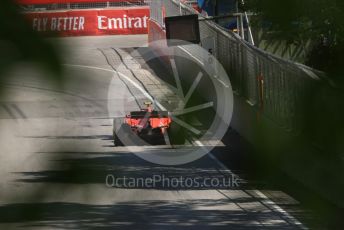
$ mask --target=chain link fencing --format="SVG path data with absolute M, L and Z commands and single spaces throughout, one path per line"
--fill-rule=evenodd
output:
M 214 49 L 212 53 L 219 61 L 227 72 L 230 78 L 233 89 L 236 95 L 244 97 L 250 106 L 285 130 L 297 132 L 300 127 L 300 123 L 305 119 L 302 114 L 304 103 L 300 98 L 306 98 L 311 92 L 312 85 L 316 84 L 317 81 L 324 77 L 323 73 L 314 70 L 306 66 L 283 59 L 265 52 L 242 40 L 238 35 L 231 31 L 227 31 L 212 21 L 207 19 L 200 15 L 200 27 L 201 45 L 205 41 L 210 39 L 214 41 Z M 151 19 L 164 28 L 163 19 L 163 15 L 172 16 L 194 14 L 198 12 L 193 8 L 193 1 L 177 0 L 163 0 L 161 1 L 151 1 L 150 5 L 151 11 Z M 194 48 L 190 47 L 182 47 L 194 56 L 199 57 Z

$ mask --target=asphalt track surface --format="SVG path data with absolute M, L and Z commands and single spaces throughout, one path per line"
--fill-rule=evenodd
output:
M 33 229 L 267 229 L 300 229 L 305 228 L 297 220 L 269 199 L 260 191 L 244 186 L 228 188 L 224 186 L 184 186 L 180 183 L 176 186 L 158 183 L 154 186 L 130 185 L 122 183 L 106 185 L 106 179 L 121 178 L 148 179 L 161 177 L 172 178 L 198 178 L 202 182 L 206 178 L 215 178 L 221 180 L 232 176 L 231 172 L 209 155 L 186 165 L 166 166 L 150 163 L 138 157 L 124 147 L 114 148 L 112 138 L 112 122 L 108 107 L 109 100 L 113 106 L 111 114 L 122 114 L 123 93 L 108 95 L 109 84 L 113 84 L 120 92 L 128 90 L 127 86 L 113 70 L 100 50 L 108 48 L 121 48 L 146 46 L 147 36 L 118 36 L 96 37 L 64 38 L 51 40 L 64 46 L 63 56 L 65 80 L 62 87 L 56 87 L 47 80 L 47 73 L 32 64 L 20 63 L 8 73 L 8 81 L 0 85 L 3 95 L 0 102 L 0 229 L 28 228 Z M 137 146 L 136 151 L 140 154 L 145 154 L 146 146 Z M 156 146 L 157 151 L 165 152 L 164 146 Z M 138 109 L 138 105 L 132 104 L 129 108 Z

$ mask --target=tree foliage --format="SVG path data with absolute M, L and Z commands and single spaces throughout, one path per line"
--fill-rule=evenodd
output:
M 344 72 L 341 68 L 344 63 L 344 1 L 342 0 L 252 0 L 247 0 L 245 8 L 257 14 L 256 23 L 261 27 L 271 32 L 269 39 L 278 40 L 282 39 L 293 43 L 297 43 L 308 40 L 312 42 L 312 48 L 308 55 L 307 64 L 313 67 L 327 72 L 334 77 L 340 77 L 344 78 Z
M 33 31 L 31 27 L 25 18 L 18 5 L 12 0 L 2 0 L 0 10 L 0 79 L 4 78 L 6 70 L 7 70 L 14 66 L 16 63 L 25 61 L 38 63 L 54 74 L 54 80 L 61 80 L 61 69 L 59 56 L 55 48 L 45 39 L 39 36 L 37 32 Z

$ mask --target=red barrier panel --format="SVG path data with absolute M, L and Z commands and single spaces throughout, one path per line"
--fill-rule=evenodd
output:
M 149 28 L 148 33 L 148 38 L 149 46 L 152 50 L 167 66 L 171 66 L 170 61 L 170 54 L 169 50 L 167 46 L 166 36 L 166 32 L 158 23 L 153 20 L 149 20 L 148 27 Z
M 32 25 L 33 29 L 47 35 L 55 34 L 63 36 L 99 35 L 139 34 L 147 34 L 148 32 L 147 25 L 149 17 L 149 7 L 139 7 L 135 8 L 131 7 L 130 8 L 109 10 L 105 9 L 99 10 L 75 10 L 51 12 L 38 12 L 24 13 Z
M 105 2 L 130 2 L 135 3 L 139 2 L 143 3 L 145 1 L 143 0 L 15 0 L 16 3 L 24 5 L 28 5 L 45 4 L 53 4 L 57 3 L 61 4 L 72 3 L 86 3 Z
M 166 38 L 166 33 L 161 27 L 159 24 L 152 20 L 149 20 L 148 27 L 149 28 L 148 35 L 148 39 L 149 43 L 151 43 L 155 41 L 161 40 L 165 40 Z

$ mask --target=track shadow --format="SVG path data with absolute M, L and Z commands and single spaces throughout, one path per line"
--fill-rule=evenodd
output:
M 237 176 L 228 172 L 222 172 L 212 160 L 206 156 L 190 164 L 174 166 L 166 166 L 153 164 L 145 161 L 131 153 L 125 152 L 98 153 L 70 152 L 50 152 L 38 154 L 59 154 L 64 157 L 53 162 L 55 168 L 61 168 L 61 170 L 52 170 L 25 172 L 13 172 L 19 176 L 16 182 L 37 183 L 56 183 L 79 184 L 103 184 L 104 186 L 109 175 L 113 178 L 120 178 L 115 184 L 111 181 L 110 186 L 115 188 L 177 190 L 193 190 L 216 189 L 241 189 L 246 186 Z M 148 180 L 155 180 L 154 186 L 144 184 Z M 134 185 L 128 184 L 129 180 L 138 182 Z M 162 150 L 155 150 L 161 152 Z
M 47 136 L 24 136 L 24 138 L 37 138 L 46 139 L 67 140 L 78 140 L 76 139 L 83 140 L 92 140 L 96 139 L 105 140 L 112 140 L 112 136 L 110 135 L 67 135 L 55 136 L 49 135 L 50 136 L 46 135 Z
M 225 210 L 218 207 L 229 205 L 227 199 L 217 200 L 173 201 L 152 201 L 122 202 L 112 205 L 90 205 L 74 203 L 41 203 L 15 204 L 0 206 L 0 222 L 5 223 L 16 223 L 22 227 L 28 227 L 39 228 L 41 227 L 69 229 L 112 229 L 116 228 L 127 229 L 172 229 L 186 229 L 184 230 L 199 229 L 261 229 L 260 224 L 265 224 L 263 229 L 295 229 L 295 226 L 291 226 L 285 222 L 281 221 L 279 217 L 270 211 L 262 212 L 244 212 L 239 209 Z

